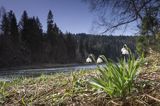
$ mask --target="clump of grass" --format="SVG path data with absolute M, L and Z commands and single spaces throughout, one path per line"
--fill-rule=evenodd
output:
M 0 82 L 0 104 L 3 104 L 5 102 L 5 98 L 8 94 L 5 89 L 6 89 L 7 84 L 5 83 L 7 82 Z
M 136 60 L 135 56 L 132 54 L 129 48 L 125 48 L 129 51 L 129 55 L 127 60 L 124 58 L 119 60 L 118 64 L 106 59 L 105 56 L 101 56 L 105 62 L 107 64 L 102 68 L 98 66 L 98 71 L 100 72 L 100 76 L 96 78 L 92 78 L 92 81 L 91 79 L 90 83 L 94 88 L 103 90 L 105 92 L 111 97 L 122 97 L 125 101 L 126 96 L 131 93 L 131 92 L 135 86 L 134 83 L 137 73 L 141 63 L 142 63 L 143 57 L 139 58 L 139 60 Z

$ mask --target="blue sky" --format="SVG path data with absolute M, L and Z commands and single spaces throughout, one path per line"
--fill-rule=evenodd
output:
M 43 29 L 46 30 L 46 23 L 47 15 L 49 10 L 52 10 L 54 17 L 54 19 L 57 24 L 61 30 L 65 33 L 65 32 L 78 33 L 96 33 L 90 29 L 92 29 L 93 22 L 96 20 L 96 15 L 92 12 L 90 12 L 90 11 L 87 4 L 83 2 L 81 1 L 83 0 L 0 0 L 0 6 L 4 6 L 7 11 L 9 10 L 13 10 L 18 20 L 20 19 L 22 14 L 24 10 L 27 10 L 29 16 L 38 16 L 43 26 Z M 114 34 L 120 35 L 118 34 L 133 34 L 134 30 L 128 30 L 128 32 L 118 31 Z

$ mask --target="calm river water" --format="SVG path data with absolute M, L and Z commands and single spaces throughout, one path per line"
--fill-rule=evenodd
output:
M 33 69 L 29 69 L 17 70 L 1 71 L 0 72 L 0 81 L 10 81 L 12 79 L 19 77 L 34 77 L 39 76 L 43 74 L 52 74 L 60 72 L 69 72 L 82 70 L 95 69 L 96 67 L 96 65 L 76 65 L 78 66 L 73 66 L 53 68 L 49 68 Z

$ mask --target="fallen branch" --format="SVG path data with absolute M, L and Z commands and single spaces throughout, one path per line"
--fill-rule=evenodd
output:
M 160 103 L 160 100 L 147 94 L 145 94 L 145 96 L 149 97 L 149 98 L 154 100 Z
M 113 103 L 113 104 L 118 106 L 121 105 L 117 103 L 112 100 L 111 103 Z

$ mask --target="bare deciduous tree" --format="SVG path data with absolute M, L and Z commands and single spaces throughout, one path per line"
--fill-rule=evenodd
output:
M 158 25 L 156 25 L 156 28 L 159 28 L 160 20 L 160 0 L 84 0 L 82 1 L 88 2 L 92 11 L 96 11 L 98 13 L 99 17 L 98 25 L 106 28 L 105 29 L 103 32 L 104 33 L 105 33 L 109 31 L 113 31 L 117 29 L 117 28 L 124 27 L 124 28 L 129 24 L 136 21 L 138 22 L 138 25 L 141 29 L 142 21 L 144 25 L 144 19 L 147 19 L 148 23 L 147 24 L 153 23 L 153 17 L 155 22 L 156 21 Z M 151 33 L 152 31 L 154 35 L 156 30 L 153 30 L 152 26 L 146 30 L 151 30 Z

